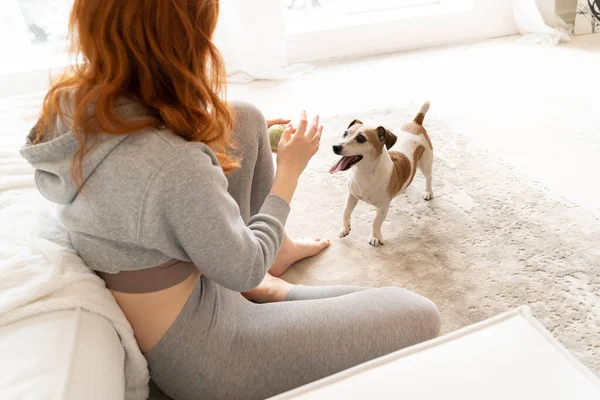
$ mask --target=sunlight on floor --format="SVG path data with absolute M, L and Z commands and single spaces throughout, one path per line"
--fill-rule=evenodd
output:
M 229 99 L 243 99 L 255 103 L 269 116 L 293 117 L 304 107 L 309 113 L 334 114 L 354 112 L 359 119 L 361 111 L 377 108 L 392 108 L 396 105 L 421 102 L 428 98 L 432 103 L 432 113 L 487 150 L 497 154 L 510 164 L 539 181 L 561 196 L 600 215 L 600 207 L 597 200 L 600 190 L 595 183 L 600 166 L 600 130 L 597 120 L 598 95 L 589 77 L 595 76 L 600 60 L 600 35 L 573 37 L 573 42 L 555 47 L 531 47 L 518 44 L 513 37 L 476 44 L 389 55 L 348 62 L 322 64 L 313 72 L 295 80 L 276 82 L 257 82 L 246 85 L 232 85 L 229 89 Z

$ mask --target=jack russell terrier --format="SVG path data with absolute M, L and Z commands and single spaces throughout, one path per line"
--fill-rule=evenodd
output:
M 349 179 L 349 192 L 343 217 L 343 224 L 339 235 L 341 239 L 348 235 L 351 229 L 351 215 L 359 200 L 378 208 L 372 227 L 372 231 L 369 243 L 373 246 L 383 245 L 381 226 L 387 215 L 391 201 L 410 185 L 418 168 L 426 179 L 424 200 L 431 200 L 433 196 L 431 180 L 432 176 L 433 148 L 429 137 L 423 125 L 424 118 L 429 109 L 429 101 L 422 106 L 412 122 L 404 124 L 397 136 L 382 126 L 375 128 L 368 128 L 359 120 L 353 120 L 343 134 L 344 141 L 333 146 L 333 152 L 343 157 L 329 170 L 332 174 L 352 168 Z M 398 141 L 398 151 L 390 152 L 387 151 Z

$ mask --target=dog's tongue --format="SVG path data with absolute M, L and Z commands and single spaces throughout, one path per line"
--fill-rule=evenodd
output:
M 345 169 L 350 161 L 351 157 L 343 157 L 333 166 L 332 166 L 329 172 L 332 174 L 334 174 L 341 171 Z

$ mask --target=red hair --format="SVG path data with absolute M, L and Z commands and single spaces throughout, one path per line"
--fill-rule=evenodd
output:
M 233 124 L 233 115 L 222 98 L 225 91 L 225 68 L 221 57 L 211 39 L 217 23 L 219 8 L 218 0 L 75 0 L 69 23 L 70 50 L 83 62 L 72 67 L 70 72 L 53 83 L 44 100 L 42 114 L 36 126 L 36 143 L 42 140 L 45 133 L 59 117 L 65 117 L 60 106 L 62 94 L 73 93 L 72 129 L 81 144 L 70 166 L 74 181 L 81 185 L 83 179 L 82 164 L 84 157 L 92 148 L 90 140 L 95 133 L 126 134 L 149 128 L 165 126 L 188 141 L 201 141 L 212 147 L 225 173 L 237 167 L 237 162 L 228 155 L 228 148 L 232 145 L 230 135 Z M 147 117 L 135 120 L 120 118 L 115 112 L 116 103 L 122 95 L 133 98 L 150 110 Z M 96 114 L 91 119 L 88 111 L 93 104 Z

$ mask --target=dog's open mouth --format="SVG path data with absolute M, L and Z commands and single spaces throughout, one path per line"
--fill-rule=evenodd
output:
M 345 156 L 340 159 L 330 170 L 330 173 L 333 174 L 341 171 L 345 171 L 347 170 L 360 161 L 361 161 L 363 157 L 359 155 L 355 156 Z

